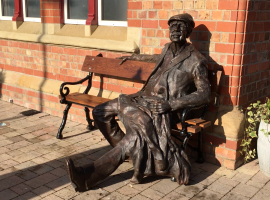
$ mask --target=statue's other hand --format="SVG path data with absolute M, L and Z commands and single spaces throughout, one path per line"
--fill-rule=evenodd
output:
M 163 101 L 165 102 L 154 102 L 150 104 L 150 109 L 152 113 L 157 114 L 161 114 L 171 110 L 171 107 L 168 101 Z

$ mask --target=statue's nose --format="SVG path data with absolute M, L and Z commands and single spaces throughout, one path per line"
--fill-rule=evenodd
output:
M 180 25 L 178 25 L 175 27 L 175 31 L 180 31 Z
M 178 26 L 175 26 L 172 31 L 173 31 L 173 32 L 178 30 Z

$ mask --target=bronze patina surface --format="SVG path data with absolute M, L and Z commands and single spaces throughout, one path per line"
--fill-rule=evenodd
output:
M 106 102 L 95 107 L 93 111 L 93 115 L 95 123 L 108 141 L 114 148 L 97 160 L 85 166 L 75 167 L 71 159 L 67 159 L 67 167 L 71 181 L 77 191 L 84 191 L 89 189 L 97 183 L 112 174 L 124 160 L 129 157 L 133 160 L 134 172 L 131 182 L 136 183 L 140 183 L 144 176 L 161 175 L 175 178 L 178 184 L 188 184 L 191 167 L 187 155 L 171 138 L 170 132 L 172 124 L 175 120 L 175 113 L 188 106 L 195 106 L 204 104 L 210 102 L 210 95 L 211 91 L 208 79 L 207 62 L 203 55 L 198 52 L 192 45 L 186 42 L 186 38 L 189 37 L 195 25 L 193 19 L 188 13 L 172 16 L 168 22 L 169 26 L 171 42 L 165 45 L 160 55 L 133 55 L 129 57 L 122 57 L 122 59 L 157 63 L 141 91 L 131 95 L 120 95 L 119 98 Z M 123 123 L 126 129 L 126 134 L 123 133 L 115 119 L 116 115 Z

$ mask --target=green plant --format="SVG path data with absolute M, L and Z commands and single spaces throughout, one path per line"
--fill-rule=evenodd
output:
M 251 143 L 252 139 L 257 137 L 257 134 L 258 126 L 261 120 L 268 124 L 270 123 L 270 99 L 266 99 L 266 103 L 261 104 L 261 102 L 257 100 L 257 103 L 251 103 L 249 107 L 248 106 L 246 112 L 245 117 L 246 115 L 245 131 L 244 138 L 241 143 L 242 149 L 240 152 L 244 156 L 245 160 L 247 163 L 250 159 L 255 158 L 256 153 L 256 149 L 251 150 Z M 270 135 L 270 131 L 266 130 L 262 130 L 267 138 Z

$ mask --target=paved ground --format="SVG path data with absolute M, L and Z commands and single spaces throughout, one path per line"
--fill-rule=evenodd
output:
M 189 186 L 180 186 L 173 182 L 168 178 L 145 178 L 143 183 L 138 185 L 131 185 L 129 181 L 132 175 L 132 163 L 126 162 L 121 165 L 114 174 L 92 190 L 84 193 L 76 193 L 70 184 L 64 165 L 64 159 L 67 157 L 72 157 L 78 165 L 90 162 L 98 158 L 111 148 L 110 147 L 99 131 L 88 132 L 85 125 L 68 121 L 64 132 L 65 139 L 59 141 L 55 138 L 61 119 L 44 113 L 40 113 L 29 116 L 24 116 L 30 114 L 26 108 L 0 101 L 0 121 L 9 123 L 7 127 L 0 128 L 0 200 L 7 200 L 11 199 L 16 200 L 41 199 L 50 200 L 72 199 L 73 200 L 93 200 L 97 199 L 108 200 L 126 199 L 137 200 L 154 199 L 172 200 L 201 199 L 214 200 L 218 199 L 227 200 L 257 199 L 259 200 L 270 199 L 270 179 L 264 175 L 259 171 L 258 161 L 256 160 L 234 171 L 212 165 L 208 163 L 200 164 L 192 163 L 192 174 Z

